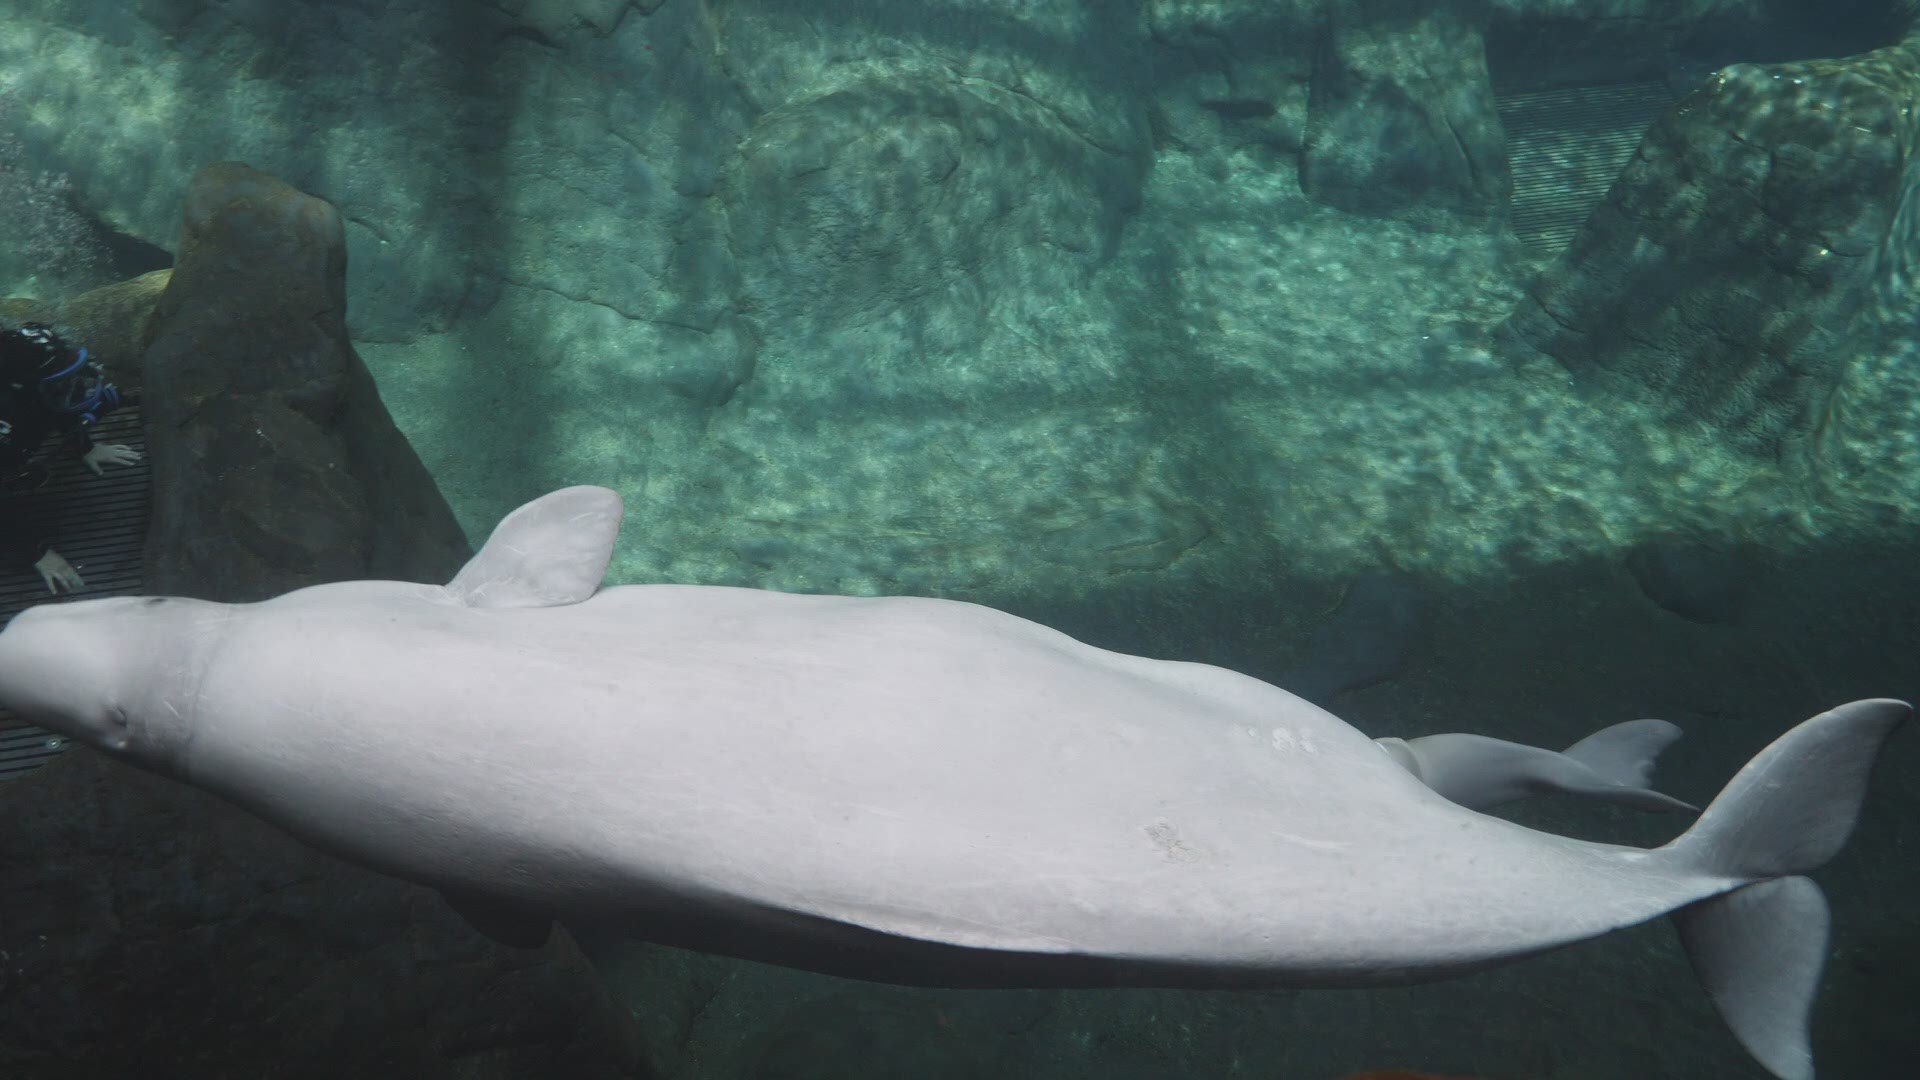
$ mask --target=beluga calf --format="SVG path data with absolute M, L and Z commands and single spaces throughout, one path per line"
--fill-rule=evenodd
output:
M 1855 823 L 1876 751 L 1911 709 L 1896 700 L 1857 701 L 1804 721 L 1755 756 L 1681 837 L 1655 850 L 1586 842 L 1525 828 L 1471 808 L 1542 790 L 1567 790 L 1659 810 L 1684 807 L 1645 786 L 1653 757 L 1678 731 L 1658 721 L 1630 721 L 1558 753 L 1467 735 L 1377 741 L 1280 688 L 1221 668 L 1114 654 L 989 607 L 927 598 L 863 598 L 673 585 L 601 587 L 623 511 L 613 491 L 576 486 L 516 509 L 449 585 L 364 581 L 313 586 L 258 603 L 231 605 L 176 598 L 112 598 L 32 607 L 0 633 L 0 700 L 32 721 L 226 798 L 318 848 L 442 891 L 479 926 L 509 943 L 537 944 L 556 917 L 613 925 L 656 942 L 861 978 L 940 986 L 1314 987 L 1401 984 L 1485 969 L 1672 913 L 1694 965 L 1739 1040 L 1777 1077 L 1812 1077 L 1806 1022 L 1826 954 L 1826 904 L 1807 874 L 1839 850 Z

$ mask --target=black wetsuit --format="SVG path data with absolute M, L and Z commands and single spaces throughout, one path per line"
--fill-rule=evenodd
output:
M 35 488 L 44 477 L 27 468 L 30 458 L 49 434 L 63 435 L 75 456 L 85 453 L 94 445 L 81 417 L 63 415 L 45 406 L 32 386 L 16 389 L 10 381 L 0 380 L 0 567 L 9 570 L 30 570 L 50 549 L 50 541 L 32 513 L 23 494 Z

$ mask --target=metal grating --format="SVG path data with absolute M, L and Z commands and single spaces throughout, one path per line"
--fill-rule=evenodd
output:
M 1556 253 L 1566 247 L 1632 156 L 1645 132 L 1676 101 L 1665 83 L 1636 83 L 1607 86 L 1554 89 L 1505 95 L 1495 102 L 1506 134 L 1513 187 L 1511 218 L 1516 236 L 1536 251 Z
M 33 507 L 60 553 L 75 565 L 87 585 L 70 598 L 139 594 L 142 590 L 142 557 L 149 512 L 149 466 L 144 459 L 134 466 L 111 468 L 97 478 L 76 461 L 49 462 L 54 476 L 45 486 L 22 499 Z M 66 748 L 66 739 L 24 722 L 0 707 L 0 781 L 19 777 Z M 30 606 L 51 601 L 37 571 L 0 569 L 0 624 Z M 122 443 L 146 451 L 137 398 L 100 420 L 93 433 L 97 442 Z

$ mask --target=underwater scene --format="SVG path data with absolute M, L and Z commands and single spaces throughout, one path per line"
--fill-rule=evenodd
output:
M 1920 741 L 1906 724 L 1920 675 L 1920 3 L 1881 0 L 0 0 L 0 1080 L 386 1077 L 461 1080 L 1898 1080 L 1920 1055 Z

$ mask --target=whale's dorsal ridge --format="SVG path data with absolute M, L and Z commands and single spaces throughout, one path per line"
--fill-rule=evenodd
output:
M 468 562 L 446 588 L 460 603 L 479 608 L 517 608 L 557 606 L 581 602 L 593 595 L 605 577 L 623 516 L 623 503 L 617 492 L 602 487 L 578 486 L 561 489 L 521 506 L 500 521 L 479 553 Z

